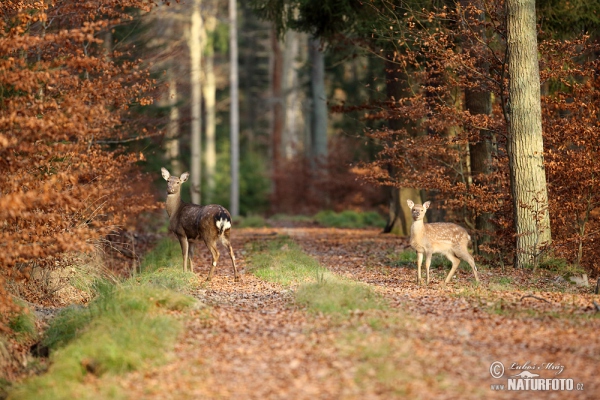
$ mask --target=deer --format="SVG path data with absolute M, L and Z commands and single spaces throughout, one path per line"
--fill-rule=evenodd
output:
M 189 179 L 189 172 L 184 172 L 180 177 L 172 176 L 166 168 L 161 168 L 162 176 L 167 182 L 167 189 L 166 210 L 169 217 L 169 230 L 177 236 L 182 250 L 184 272 L 187 272 L 188 258 L 190 265 L 190 271 L 193 272 L 192 255 L 191 245 L 200 240 L 204 241 L 212 256 L 212 264 L 206 281 L 211 280 L 220 255 L 217 246 L 218 239 L 229 250 L 234 272 L 234 280 L 239 283 L 240 279 L 236 266 L 234 253 L 230 241 L 230 233 L 232 225 L 230 213 L 227 209 L 220 205 L 214 204 L 202 206 L 183 202 L 181 198 L 181 185 Z
M 476 281 L 479 282 L 477 270 L 474 260 L 467 249 L 471 238 L 466 229 L 456 224 L 443 222 L 437 223 L 425 223 L 424 218 L 425 214 L 431 203 L 429 200 L 421 205 L 415 204 L 410 198 L 407 202 L 412 214 L 413 221 L 411 226 L 410 245 L 417 253 L 417 284 L 422 285 L 421 267 L 423 259 L 423 255 L 425 255 L 426 281 L 427 286 L 430 281 L 430 266 L 433 253 L 441 253 L 452 263 L 452 267 L 443 285 L 445 287 L 450 281 L 460 263 L 460 259 L 466 261 L 472 268 Z

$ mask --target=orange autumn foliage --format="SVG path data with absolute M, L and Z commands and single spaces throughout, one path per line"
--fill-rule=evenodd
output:
M 14 308 L 6 288 L 7 281 L 22 280 L 30 267 L 53 268 L 69 253 L 89 250 L 96 240 L 148 207 L 152 202 L 136 164 L 141 155 L 128 154 L 120 148 L 104 144 L 109 140 L 114 142 L 134 131 L 127 118 L 131 105 L 149 104 L 153 101 L 146 94 L 153 84 L 147 72 L 140 67 L 140 62 L 128 60 L 124 52 L 111 51 L 110 46 L 100 38 L 120 23 L 131 18 L 126 9 L 133 7 L 147 12 L 153 3 L 145 0 L 113 1 L 21 1 L 5 0 L 0 6 L 0 171 L 0 303 L 1 327 Z

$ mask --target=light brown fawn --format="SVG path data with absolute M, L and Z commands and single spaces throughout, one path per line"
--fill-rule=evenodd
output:
M 228 248 L 233 266 L 235 282 L 240 280 L 235 262 L 235 258 L 230 241 L 231 219 L 230 213 L 223 207 L 215 204 L 203 206 L 186 203 L 181 200 L 181 184 L 187 181 L 190 173 L 186 172 L 179 177 L 171 176 L 167 169 L 161 168 L 162 176 L 167 182 L 167 190 L 166 209 L 170 219 L 169 230 L 177 236 L 182 250 L 184 271 L 187 271 L 187 262 L 189 258 L 190 269 L 193 273 L 193 268 L 191 256 L 191 244 L 202 239 L 212 254 L 212 263 L 207 280 L 211 280 L 220 255 L 217 246 L 218 238 Z
M 435 253 L 441 253 L 452 262 L 452 267 L 444 283 L 444 287 L 450 281 L 460 263 L 461 259 L 467 262 L 472 268 L 476 281 L 479 282 L 476 265 L 473 258 L 468 251 L 468 244 L 471 238 L 465 229 L 458 225 L 451 223 L 433 223 L 425 224 L 423 220 L 426 212 L 430 205 L 429 200 L 422 205 L 415 205 L 412 200 L 407 200 L 408 205 L 412 213 L 413 222 L 411 227 L 410 246 L 417 251 L 417 266 L 418 272 L 417 283 L 422 285 L 421 268 L 424 253 L 426 260 L 426 284 L 429 284 L 430 278 L 429 273 L 432 255 Z

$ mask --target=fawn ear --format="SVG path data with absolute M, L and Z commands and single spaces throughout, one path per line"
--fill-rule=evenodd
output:
M 188 180 L 189 176 L 189 172 L 184 172 L 180 177 L 180 179 L 182 183 Z
M 414 202 L 412 200 L 408 199 L 407 198 L 407 202 L 409 209 L 412 209 L 414 206 Z
M 170 175 L 169 171 L 165 168 L 163 168 L 165 167 L 161 168 L 162 177 L 166 180 L 168 180 L 170 176 Z
M 428 202 L 423 203 L 423 207 L 426 209 L 428 209 L 431 203 L 429 202 L 431 201 L 426 201 Z

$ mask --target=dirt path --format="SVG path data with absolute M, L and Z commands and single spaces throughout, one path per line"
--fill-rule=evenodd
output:
M 457 281 L 445 291 L 437 285 L 447 271 L 439 271 L 433 284 L 426 289 L 415 286 L 415 269 L 391 266 L 389 253 L 400 251 L 408 245 L 404 240 L 370 231 L 306 228 L 284 229 L 238 229 L 233 237 L 240 265 L 244 268 L 243 243 L 273 233 L 290 235 L 323 265 L 339 274 L 370 284 L 383 294 L 392 307 L 383 314 L 386 327 L 370 327 L 371 316 L 356 313 L 343 320 L 309 314 L 291 304 L 292 293 L 278 285 L 266 283 L 246 273 L 241 284 L 234 284 L 229 264 L 221 264 L 213 281 L 196 295 L 212 308 L 212 318 L 194 318 L 188 321 L 185 336 L 176 348 L 171 362 L 146 372 L 130 374 L 119 382 L 132 398 L 186 399 L 191 398 L 284 399 L 390 398 L 509 398 L 531 396 L 531 392 L 492 391 L 490 385 L 507 382 L 506 377 L 527 370 L 544 378 L 572 378 L 574 385 L 583 384 L 583 390 L 536 392 L 536 398 L 595 398 L 600 388 L 598 369 L 600 365 L 600 320 L 589 309 L 593 295 L 499 289 L 483 294 L 472 288 L 470 272 L 459 270 Z M 490 365 L 500 361 L 507 371 L 503 379 L 490 377 Z M 482 286 L 491 287 L 497 279 L 498 272 L 481 271 Z M 356 353 L 353 347 L 371 347 L 377 351 Z M 554 317 L 563 313 L 584 314 L 575 318 Z M 529 278 L 510 271 L 515 282 Z M 564 368 L 561 374 L 544 368 Z M 196 272 L 204 276 L 207 271 L 200 267 Z M 388 378 L 384 373 L 389 366 L 392 372 Z M 514 363 L 524 368 L 510 370 Z M 498 307 L 499 313 L 488 312 Z M 542 369 L 528 369 L 535 365 Z

